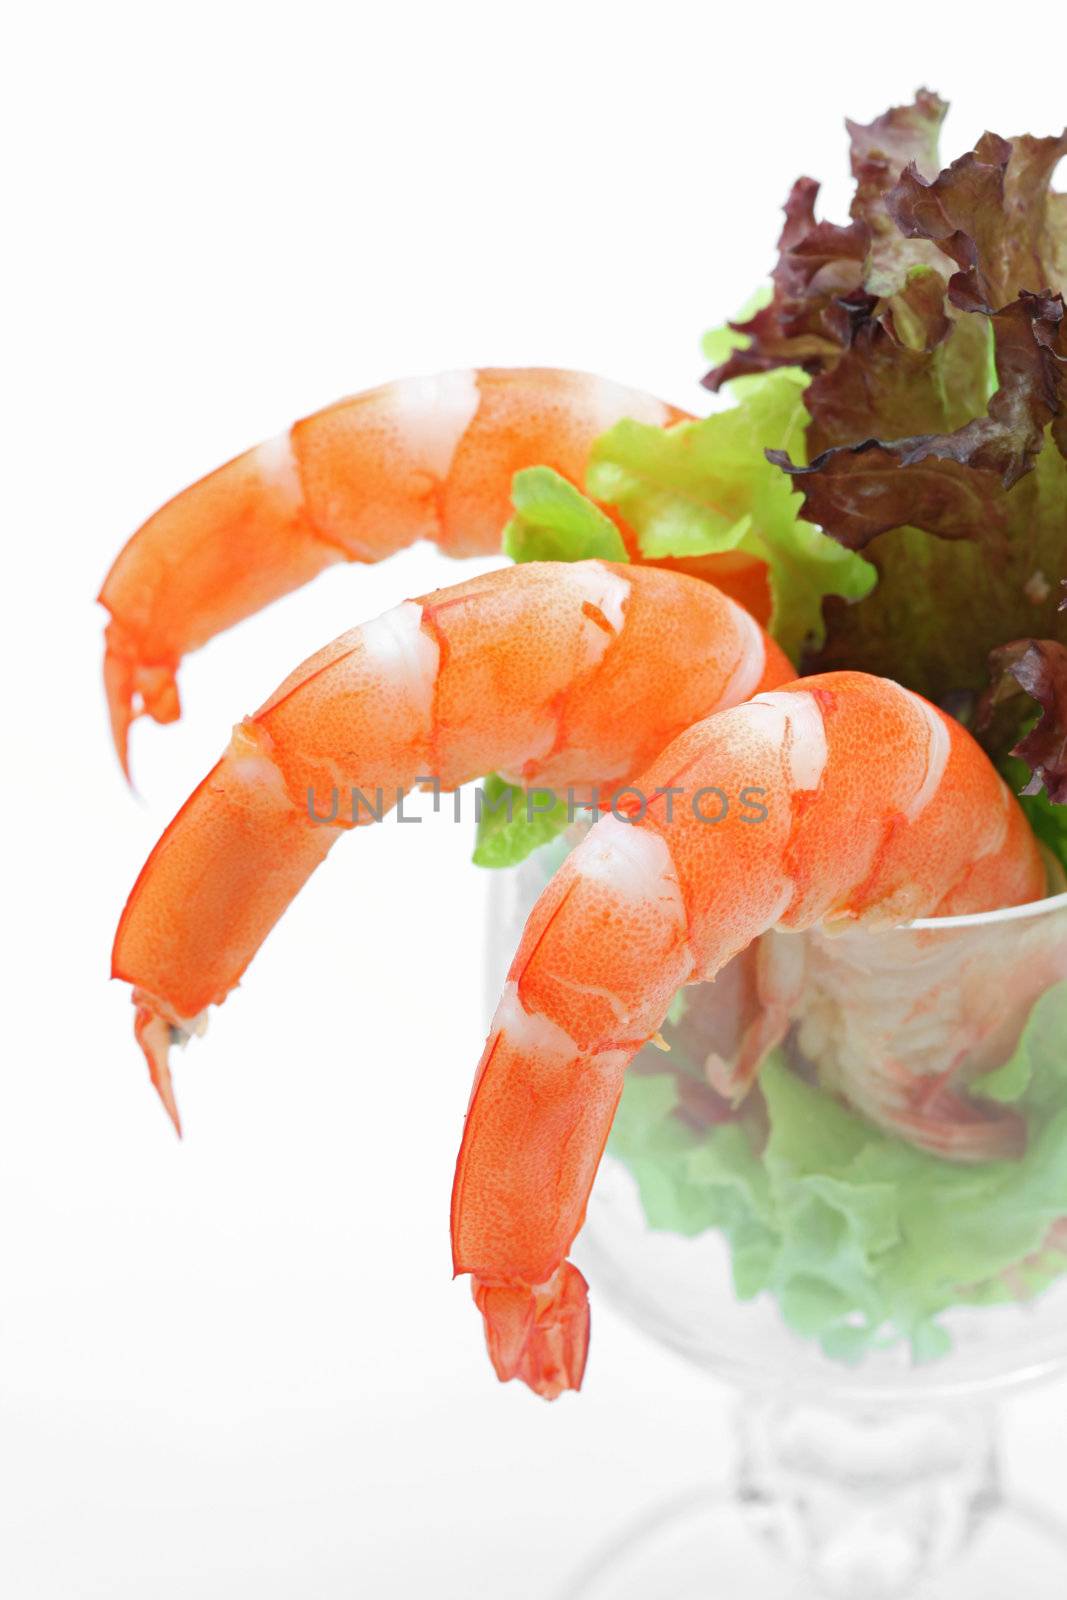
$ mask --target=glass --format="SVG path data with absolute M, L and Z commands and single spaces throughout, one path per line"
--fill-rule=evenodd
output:
M 598 1556 L 570 1593 L 573 1600 L 666 1600 L 773 1595 L 776 1600 L 892 1600 L 904 1596 L 1001 1598 L 1024 1572 L 1027 1600 L 1067 1594 L 1067 1536 L 1050 1516 L 1007 1503 L 999 1484 L 993 1402 L 1000 1393 L 1057 1373 L 1067 1361 L 1067 893 L 1031 905 L 872 933 L 770 935 L 708 983 L 684 991 L 663 1028 L 662 1049 L 649 1045 L 635 1058 L 574 1256 L 595 1290 L 655 1338 L 738 1387 L 739 1446 L 732 1492 L 670 1506 Z M 491 903 L 490 986 L 494 1003 L 526 915 L 569 845 L 559 840 L 495 879 Z M 735 1108 L 731 1095 L 765 1045 L 772 1046 L 755 1085 Z

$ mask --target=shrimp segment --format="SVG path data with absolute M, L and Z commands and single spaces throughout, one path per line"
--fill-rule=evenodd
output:
M 793 1013 L 798 1020 L 797 1047 L 824 1083 L 879 1126 L 934 1154 L 957 1161 L 1002 1159 L 1023 1153 L 1027 1135 L 1025 1119 L 1008 1107 L 967 1095 L 968 1082 L 1008 1060 L 1037 998 L 1067 974 L 1067 954 L 1060 941 L 1050 940 L 1040 916 L 1015 921 L 1009 930 L 983 925 L 946 932 L 928 928 L 896 929 L 877 936 L 825 935 L 815 929 L 803 937 L 806 970 L 802 998 Z
M 548 1398 L 580 1384 L 585 1361 L 583 1292 L 565 1256 L 578 1232 L 630 1059 L 659 1029 L 678 987 L 710 978 L 766 930 L 896 925 L 916 917 L 1022 903 L 1044 893 L 1044 868 L 1024 816 L 984 754 L 963 729 L 896 683 L 844 671 L 803 680 L 706 719 L 680 736 L 636 783 L 644 794 L 659 794 L 631 824 L 608 816 L 591 830 L 544 891 L 527 924 L 477 1073 L 457 1168 L 451 1219 L 455 1268 L 472 1274 L 492 1358 L 501 1379 L 517 1376 Z M 753 807 L 728 803 L 745 792 L 757 793 L 766 817 L 753 821 Z
M 110 570 L 99 597 L 112 616 L 106 631 L 105 680 L 115 745 L 125 771 L 129 726 L 142 713 L 166 723 L 180 716 L 177 673 L 182 656 L 339 561 L 375 562 L 423 538 L 456 557 L 497 552 L 509 514 L 511 478 L 519 468 L 547 464 L 580 486 L 590 448 L 598 435 L 624 416 L 662 426 L 685 419 L 686 414 L 639 392 L 591 375 L 550 369 L 481 369 L 400 381 L 356 395 L 296 423 L 287 433 L 241 455 L 170 500 L 133 535 Z M 764 563 L 735 555 L 704 559 L 697 568 L 744 602 L 766 607 Z
M 493 770 L 526 787 L 573 788 L 579 800 L 595 786 L 624 784 L 694 719 L 793 677 L 789 661 L 746 612 L 705 582 L 665 570 L 591 562 L 534 563 L 500 570 L 408 602 L 336 640 L 294 672 L 256 714 L 238 725 L 226 753 L 167 828 L 137 880 L 118 926 L 112 973 L 134 985 L 138 1035 L 155 1085 L 176 1121 L 167 1057 L 172 1028 L 187 1035 L 209 1005 L 222 1003 L 281 914 L 342 833 L 382 815 L 416 784 L 436 779 L 447 790 Z

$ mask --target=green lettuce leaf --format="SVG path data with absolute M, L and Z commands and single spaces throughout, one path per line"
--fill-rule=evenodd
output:
M 575 561 L 596 558 L 625 563 L 629 558 L 619 531 L 610 518 L 572 484 L 553 469 L 539 466 L 520 470 L 513 475 L 511 492 L 516 514 L 506 525 L 503 536 L 503 550 L 515 563 L 546 560 Z
M 786 479 L 764 459 L 763 450 L 773 444 L 790 452 L 803 452 L 807 416 L 802 399 L 807 378 L 797 369 L 786 369 L 735 381 L 736 404 L 699 422 L 683 423 L 666 430 L 628 420 L 618 423 L 595 443 L 587 471 L 587 489 L 598 499 L 616 506 L 636 535 L 642 555 L 651 561 L 666 557 L 690 557 L 736 550 L 757 556 L 768 564 L 773 608 L 769 627 L 784 649 L 796 659 L 804 647 L 822 642 L 822 600 L 828 593 L 854 600 L 868 593 L 876 578 L 873 567 L 798 518 L 801 502 Z
M 494 773 L 487 778 L 481 787 L 476 842 L 472 860 L 479 866 L 497 868 L 512 866 L 522 861 L 536 849 L 552 840 L 564 830 L 573 819 L 564 800 L 555 797 L 547 790 L 525 790 L 509 784 Z M 554 801 L 547 809 L 546 801 Z
M 645 1059 L 628 1076 L 609 1147 L 634 1174 L 649 1225 L 689 1236 L 717 1228 L 730 1244 L 736 1287 L 742 1298 L 767 1293 L 776 1299 L 786 1323 L 838 1360 L 857 1361 L 868 1351 L 908 1339 L 915 1361 L 934 1359 L 948 1350 L 949 1337 L 937 1318 L 954 1305 L 1003 1302 L 1037 1292 L 1067 1268 L 1067 1253 L 1053 1229 L 1067 1214 L 1067 985 L 1064 981 L 1036 1003 L 1010 1060 L 975 1086 L 976 1093 L 1017 1104 L 1028 1122 L 1028 1144 L 1022 1159 L 974 1166 L 952 1165 L 885 1134 L 791 1069 L 779 1053 L 761 1071 L 762 1103 L 735 1120 L 701 1130 L 678 1112 L 684 1084 L 664 1057 Z

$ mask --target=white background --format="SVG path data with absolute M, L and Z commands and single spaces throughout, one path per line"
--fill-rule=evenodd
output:
M 1062 55 L 1050 17 L 951 24 L 938 6 L 440 3 L 429 5 L 26 6 L 3 46 L 7 196 L 3 579 L 6 1006 L 0 1123 L 0 1593 L 22 1600 L 401 1596 L 549 1598 L 578 1559 L 649 1502 L 726 1466 L 726 1395 L 598 1306 L 587 1390 L 552 1407 L 492 1380 L 466 1285 L 451 1283 L 447 1227 L 451 1167 L 483 1026 L 483 879 L 468 864 L 468 832 L 444 824 L 363 834 L 339 849 L 272 936 L 242 987 L 177 1066 L 187 1137 L 179 1147 L 145 1081 L 124 988 L 106 981 L 110 937 L 126 891 L 158 831 L 246 713 L 310 650 L 346 626 L 459 573 L 422 548 L 375 569 L 340 567 L 188 661 L 180 727 L 135 729 L 139 802 L 125 790 L 109 746 L 99 675 L 101 616 L 92 599 L 120 542 L 164 497 L 230 455 L 340 394 L 401 374 L 474 364 L 544 363 L 592 368 L 699 410 L 699 332 L 735 309 L 771 264 L 780 200 L 799 171 L 824 176 L 829 214 L 847 201 L 844 114 L 866 120 L 925 81 L 954 99 L 946 147 L 966 149 L 984 126 L 1047 133 L 1063 122 Z M 1067 1390 L 1013 1402 L 1007 1429 L 1014 1475 L 1033 1489 L 1062 1484 Z

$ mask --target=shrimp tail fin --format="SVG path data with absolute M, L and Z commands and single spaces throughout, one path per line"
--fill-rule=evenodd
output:
M 113 743 L 127 783 L 131 781 L 128 747 L 130 727 L 134 719 L 133 702 L 134 664 L 113 646 L 109 628 L 104 664 L 104 681 Z
M 1005 1106 L 978 1106 L 964 1095 L 949 1091 L 940 1095 L 924 1109 L 902 1111 L 886 1124 L 918 1147 L 942 1158 L 964 1163 L 978 1163 L 1019 1160 L 1025 1153 L 1028 1139 L 1027 1122 L 1019 1113 Z
M 496 1373 L 502 1383 L 518 1377 L 543 1398 L 553 1400 L 566 1390 L 580 1390 L 586 1362 L 589 1342 L 589 1311 L 586 1279 L 574 1265 L 564 1261 L 546 1284 L 533 1288 L 524 1285 L 500 1286 L 473 1279 L 473 1296 L 484 1318 L 487 1347 Z
M 139 1002 L 135 995 L 135 1035 L 147 1062 L 151 1081 L 179 1137 L 182 1132 L 169 1064 L 169 1050 L 173 1036 L 172 1025 L 150 1006 Z
M 745 1100 L 757 1079 L 761 1067 L 772 1051 L 778 1047 L 788 1030 L 790 1017 L 782 1007 L 770 1007 L 744 1029 L 736 1059 L 730 1062 L 712 1051 L 705 1060 L 704 1070 L 707 1083 L 735 1109 Z
M 104 679 L 113 741 L 125 778 L 130 781 L 128 746 L 130 726 L 141 715 L 148 715 L 162 725 L 180 719 L 181 709 L 175 666 L 166 662 L 148 663 L 141 660 L 135 645 L 126 631 L 113 621 L 107 628 Z

